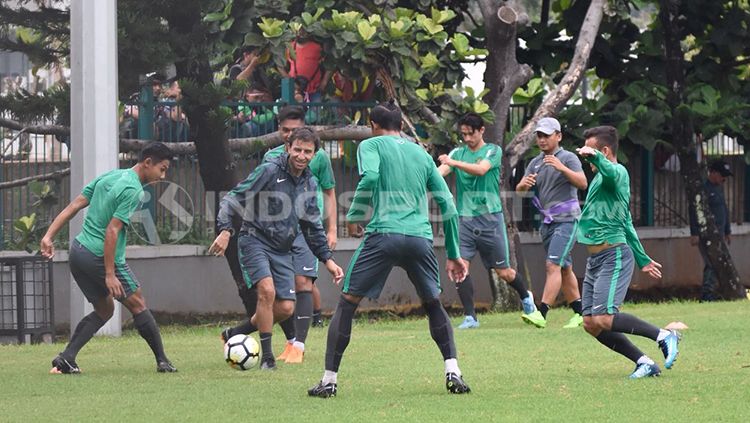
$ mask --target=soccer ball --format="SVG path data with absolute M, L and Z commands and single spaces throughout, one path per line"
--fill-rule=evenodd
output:
M 242 334 L 238 334 L 231 337 L 224 345 L 224 357 L 226 362 L 233 368 L 239 370 L 247 370 L 253 367 L 258 363 L 260 355 L 259 353 L 260 349 L 258 343 L 250 336 Z

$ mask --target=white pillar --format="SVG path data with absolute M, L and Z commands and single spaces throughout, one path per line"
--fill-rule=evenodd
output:
M 119 167 L 118 158 L 119 147 L 117 106 L 118 102 L 118 90 L 116 0 L 72 0 L 70 13 L 71 21 L 71 200 L 79 195 L 85 185 L 100 174 Z M 70 303 L 72 331 L 81 319 L 93 309 L 86 300 L 71 277 Z M 114 317 L 98 332 L 102 334 L 121 336 L 121 305 L 116 301 Z M 80 213 L 70 224 L 70 242 L 80 232 L 84 214 Z

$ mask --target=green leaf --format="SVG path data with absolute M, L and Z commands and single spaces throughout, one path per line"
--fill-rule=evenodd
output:
M 216 22 L 224 20 L 227 16 L 223 13 L 219 12 L 213 12 L 215 13 L 210 13 L 206 15 L 203 19 L 204 22 Z
M 274 18 L 261 17 L 262 22 L 258 24 L 259 29 L 261 29 L 264 37 L 269 38 L 276 38 L 282 35 L 285 22 Z
M 469 49 L 469 39 L 463 34 L 457 32 L 451 40 L 452 45 L 458 54 L 463 57 Z
M 481 114 L 487 112 L 490 108 L 488 104 L 480 100 L 475 100 L 473 103 L 472 107 L 474 112 L 478 114 Z
M 415 95 L 416 93 L 417 97 L 424 101 L 428 101 L 429 97 L 430 90 L 429 90 L 425 88 L 421 88 L 416 90 L 415 91 Z
M 416 83 L 420 81 L 422 74 L 417 68 L 410 64 L 406 63 L 404 66 L 403 79 L 409 82 Z
M 374 36 L 376 32 L 376 28 L 370 25 L 369 21 L 363 20 L 357 24 L 357 29 L 360 36 L 364 41 L 368 41 Z
M 220 28 L 222 31 L 226 31 L 230 29 L 235 20 L 235 18 L 231 17 L 221 23 Z
M 433 36 L 437 34 L 442 31 L 443 31 L 444 27 L 438 23 L 435 22 L 431 19 L 422 14 L 417 14 L 417 24 L 425 30 L 428 34 Z
M 435 54 L 431 53 L 428 53 L 428 54 L 422 57 L 421 56 L 421 61 L 423 68 L 428 69 L 439 67 L 439 61 Z
M 431 10 L 431 16 L 433 21 L 439 24 L 446 22 L 452 19 L 457 15 L 451 9 L 441 10 L 443 11 L 433 8 Z

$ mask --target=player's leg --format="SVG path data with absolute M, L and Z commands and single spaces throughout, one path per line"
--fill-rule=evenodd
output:
M 321 298 L 320 291 L 316 284 L 313 284 L 312 294 L 313 302 L 313 309 L 312 320 L 311 327 L 323 327 Z
M 77 284 L 87 299 L 94 306 L 94 311 L 85 316 L 77 325 L 72 334 L 69 342 L 61 353 L 53 359 L 51 373 L 78 374 L 80 370 L 76 362 L 78 352 L 112 316 L 114 309 L 114 303 L 104 284 L 104 266 L 102 258 L 96 256 L 81 245 L 78 241 L 74 240 L 70 249 L 69 260 L 70 270 Z
M 545 309 L 555 301 L 561 288 L 567 302 L 574 311 L 574 315 L 564 327 L 571 328 L 580 326 L 582 322 L 580 296 L 576 278 L 572 270 L 572 259 L 571 252 L 575 242 L 576 222 L 554 222 L 543 226 L 547 229 L 542 239 L 546 236 L 546 242 L 547 284 L 551 283 L 549 277 L 553 275 L 554 293 L 548 291 L 546 286 L 540 311 L 546 316 Z
M 528 317 L 534 313 L 539 314 L 534 302 L 533 296 L 521 272 L 516 271 L 510 267 L 510 256 L 506 225 L 503 212 L 486 215 L 486 226 L 484 229 L 482 238 L 479 242 L 479 250 L 486 267 L 493 268 L 499 278 L 509 284 L 518 294 L 523 306 L 523 315 Z M 532 323 L 538 326 L 538 319 L 533 319 Z
M 701 256 L 704 262 L 701 296 L 701 301 L 716 301 L 716 288 L 717 284 L 716 277 L 716 273 L 710 263 L 705 245 L 703 242 L 698 242 L 698 248 Z
M 463 381 L 461 371 L 458 365 L 457 354 L 453 332 L 448 315 L 439 300 L 441 289 L 440 285 L 438 264 L 430 241 L 422 237 L 405 236 L 398 255 L 401 259 L 397 264 L 405 269 L 410 280 L 415 287 L 427 315 L 431 337 L 438 347 L 444 360 L 446 380 L 446 387 L 450 393 L 459 394 L 471 392 L 469 386 Z
M 457 282 L 455 286 L 464 311 L 465 320 L 457 327 L 460 329 L 467 329 L 479 327 L 478 319 L 476 313 L 474 299 L 474 287 L 473 280 L 470 274 L 467 275 L 463 282 Z M 481 232 L 475 233 L 472 223 L 473 219 L 462 218 L 460 218 L 459 240 L 460 254 L 468 266 L 477 251 L 477 239 Z
M 349 343 L 354 314 L 360 302 L 363 297 L 374 298 L 378 297 L 395 262 L 386 252 L 388 234 L 366 234 L 362 242 L 355 252 L 348 267 L 343 281 L 342 294 L 329 325 L 326 344 L 325 363 L 325 370 L 320 382 L 308 390 L 308 395 L 319 397 L 328 397 L 336 395 L 337 385 L 337 374 L 344 353 Z
M 286 359 L 286 363 L 302 363 L 305 349 L 305 343 L 310 326 L 313 312 L 313 296 L 312 292 L 315 280 L 318 274 L 318 261 L 309 248 L 301 232 L 297 238 L 296 238 L 292 249 L 295 278 L 296 302 L 295 307 L 294 320 L 296 338 L 290 351 Z
M 577 279 L 571 265 L 561 268 L 562 278 L 562 291 L 567 303 L 573 312 L 573 315 L 570 319 L 567 324 L 562 327 L 566 328 L 576 328 L 583 325 L 582 302 Z

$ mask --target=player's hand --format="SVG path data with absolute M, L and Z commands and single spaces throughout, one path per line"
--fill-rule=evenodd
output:
M 344 273 L 341 267 L 337 265 L 333 259 L 329 259 L 329 260 L 325 262 L 325 266 L 333 278 L 333 282 L 338 286 L 344 276 Z
M 328 246 L 331 251 L 335 250 L 335 248 L 337 244 L 337 231 L 334 227 L 334 229 L 328 231 L 326 236 L 327 238 L 327 242 Z
M 52 239 L 45 236 L 40 242 L 40 252 L 43 257 L 49 260 L 53 258 L 54 254 L 54 245 Z
M 223 230 L 216 238 L 210 247 L 208 251 L 209 253 L 218 257 L 223 256 L 226 250 L 231 234 L 228 230 Z
M 116 299 L 122 298 L 125 296 L 124 291 L 120 282 L 113 273 L 112 275 L 106 275 L 105 280 L 106 287 L 110 294 Z
M 552 155 L 545 155 L 543 159 L 543 163 L 547 165 L 551 166 L 558 171 L 563 171 L 566 167 L 556 156 Z
M 597 150 L 593 148 L 588 146 L 583 146 L 585 147 L 577 148 L 576 150 L 578 154 L 584 157 L 590 157 L 596 155 Z
M 693 246 L 697 246 L 699 242 L 699 237 L 697 236 L 691 236 L 690 239 L 690 245 Z
M 363 230 L 362 226 L 357 223 L 347 223 L 347 228 L 349 235 L 349 236 L 353 237 L 358 238 L 362 237 L 364 233 L 364 228 Z
M 535 186 L 536 182 L 536 178 L 537 174 L 535 172 L 534 174 L 530 174 L 523 177 L 519 183 L 519 188 L 521 188 L 526 191 L 529 190 Z
M 652 278 L 657 280 L 662 278 L 662 273 L 661 271 L 662 265 L 657 262 L 653 261 L 640 270 L 645 273 Z
M 446 264 L 446 271 L 448 274 L 450 280 L 456 283 L 460 283 L 465 279 L 468 274 L 468 267 L 465 261 L 461 259 L 447 259 Z
M 453 161 L 447 154 L 443 154 L 439 156 L 438 159 L 442 166 L 443 165 L 452 166 Z

